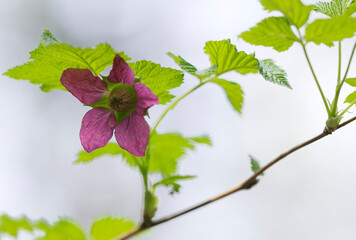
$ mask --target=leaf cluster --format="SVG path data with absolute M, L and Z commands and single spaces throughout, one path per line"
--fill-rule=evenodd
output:
M 42 35 L 42 39 L 38 47 L 34 50 L 30 52 L 30 61 L 22 65 L 10 69 L 3 74 L 15 79 L 29 80 L 32 84 L 41 84 L 41 89 L 46 92 L 56 89 L 66 90 L 59 81 L 62 72 L 68 68 L 90 69 L 96 76 L 112 64 L 114 56 L 118 54 L 126 60 L 130 60 L 123 52 L 119 53 L 115 51 L 109 44 L 105 43 L 97 45 L 95 48 L 78 48 L 70 46 L 69 44 L 63 43 L 47 30 L 46 30 Z
M 213 41 L 209 41 L 205 43 L 204 51 L 209 57 L 211 64 L 209 68 L 203 70 L 199 70 L 193 65 L 180 56 L 177 56 L 170 52 L 168 54 L 180 67 L 184 71 L 198 78 L 201 82 L 201 84 L 210 83 L 216 84 L 222 88 L 233 109 L 240 113 L 242 112 L 244 96 L 242 88 L 238 83 L 226 80 L 220 77 L 223 74 L 229 72 L 236 72 L 241 74 L 254 73 L 260 73 L 267 81 L 291 88 L 286 78 L 286 73 L 274 64 L 272 60 L 260 61 L 256 58 L 254 54 L 248 54 L 243 51 L 238 51 L 235 45 L 231 44 L 231 42 L 228 38 L 227 40 Z
M 151 134 L 147 151 L 149 152 L 150 158 L 149 166 L 148 170 L 150 174 L 157 174 L 161 175 L 161 180 L 153 184 L 156 187 L 161 185 L 166 186 L 170 186 L 173 188 L 173 192 L 179 192 L 180 186 L 177 181 L 194 178 L 191 176 L 181 176 L 177 174 L 179 163 L 188 152 L 196 149 L 197 144 L 203 144 L 211 146 L 211 139 L 207 136 L 200 136 L 187 138 L 177 133 L 168 133 L 162 134 L 154 133 Z M 96 150 L 90 153 L 83 151 L 79 152 L 76 163 L 87 163 L 106 155 L 117 155 L 130 166 L 136 168 L 140 168 L 140 166 L 144 165 L 147 160 L 143 157 L 136 157 L 120 147 L 117 143 L 109 143 L 104 147 Z
M 130 220 L 116 217 L 109 217 L 99 218 L 98 220 L 94 221 L 91 227 L 90 233 L 87 233 L 78 223 L 71 219 L 67 218 L 62 218 L 52 224 L 50 224 L 44 220 L 33 221 L 25 217 L 17 218 L 13 218 L 7 215 L 2 215 L 0 218 L 0 235 L 7 235 L 18 238 L 20 231 L 26 231 L 35 235 L 37 240 L 64 240 L 62 239 L 71 240 L 111 240 L 129 231 L 137 225 Z
M 78 48 L 62 42 L 47 30 L 45 30 L 38 48 L 30 52 L 30 61 L 24 64 L 8 70 L 3 74 L 15 79 L 28 80 L 34 84 L 41 84 L 41 89 L 46 92 L 56 89 L 65 90 L 59 80 L 64 70 L 71 68 L 89 69 L 95 75 L 102 73 L 105 69 L 113 64 L 114 55 L 119 54 L 126 62 L 131 59 L 122 52 L 117 52 L 107 43 L 98 44 L 95 48 Z M 160 104 L 165 104 L 170 101 L 174 96 L 169 93 L 170 89 L 180 86 L 183 82 L 183 75 L 181 71 L 169 68 L 162 67 L 158 64 L 146 60 L 134 62 L 129 64 L 138 79 L 145 84 L 158 96 Z
M 329 2 L 320 1 L 313 5 L 305 5 L 299 0 L 283 1 L 285 0 L 261 0 L 261 3 L 267 11 L 278 11 L 283 15 L 279 17 L 271 17 L 264 19 L 249 30 L 239 35 L 242 39 L 251 44 L 271 47 L 280 52 L 288 50 L 295 42 L 300 43 L 302 47 L 320 92 L 329 117 L 333 119 L 337 119 L 337 125 L 343 113 L 348 110 L 350 106 L 340 113 L 337 108 L 340 91 L 347 77 L 347 75 L 356 45 L 352 51 L 351 55 L 344 78 L 341 78 L 341 41 L 345 39 L 354 37 L 356 32 L 356 19 L 354 15 L 356 11 L 356 4 L 355 0 L 333 0 Z M 339 60 L 337 85 L 333 101 L 328 101 L 324 95 L 319 83 L 313 70 L 306 50 L 306 45 L 312 42 L 318 45 L 323 44 L 329 47 L 334 47 L 334 42 L 338 42 L 339 50 Z M 260 72 L 266 79 L 290 88 L 290 84 L 286 83 L 283 75 L 283 71 L 280 71 L 271 66 L 269 60 L 260 61 Z M 309 18 L 311 12 L 315 12 L 323 14 L 324 18 L 312 20 L 310 23 Z M 345 100 L 346 103 L 356 103 L 356 93 L 351 93 Z M 271 77 L 266 71 L 265 73 L 265 66 L 269 70 L 274 73 Z M 279 71 L 282 75 L 278 74 Z
M 284 16 L 278 17 L 270 17 L 263 20 L 254 27 L 247 31 L 239 35 L 242 39 L 251 44 L 271 47 L 280 52 L 288 50 L 295 42 L 300 43 L 304 41 L 319 44 L 323 43 L 328 46 L 333 46 L 333 42 L 348 38 L 353 37 L 356 31 L 356 18 L 352 17 L 356 10 L 356 6 L 355 1 L 347 0 L 334 0 L 330 2 L 319 2 L 314 5 L 305 5 L 299 0 L 283 1 L 285 0 L 261 0 L 261 3 L 267 11 L 279 11 Z M 328 19 L 318 19 L 307 24 L 311 11 L 319 12 L 331 17 Z M 305 30 L 304 38 L 299 31 L 303 26 Z

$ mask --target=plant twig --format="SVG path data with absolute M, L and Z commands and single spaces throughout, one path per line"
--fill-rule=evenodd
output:
M 311 62 L 308 55 L 305 44 L 303 41 L 302 35 L 301 34 L 299 30 L 300 29 L 297 29 L 300 41 L 299 41 L 302 46 L 303 51 L 307 61 L 310 69 L 314 78 L 315 82 L 317 86 L 321 96 L 327 112 L 328 116 L 330 116 L 330 109 L 327 102 L 326 97 L 325 97 L 321 87 L 317 78 L 314 70 L 311 64 Z
M 133 229 L 129 232 L 125 234 L 120 236 L 120 237 L 112 239 L 115 240 L 124 240 L 129 238 L 133 236 L 146 229 L 146 228 L 142 226 L 138 226 L 140 227 L 137 227 Z
M 338 100 L 340 93 L 341 89 L 343 85 L 346 80 L 348 72 L 350 68 L 351 63 L 356 49 L 356 41 L 355 43 L 352 50 L 348 63 L 343 79 L 342 79 L 340 83 L 339 81 L 336 89 L 335 96 L 333 102 L 334 114 L 336 113 Z M 342 116 L 348 109 L 347 107 L 339 116 Z M 339 57 L 340 59 L 340 56 Z
M 257 171 L 251 176 L 242 183 L 235 187 L 227 191 L 208 200 L 187 209 L 168 216 L 162 218 L 152 222 L 149 226 L 141 226 L 134 229 L 130 232 L 125 235 L 118 238 L 115 240 L 124 240 L 129 238 L 144 230 L 160 224 L 164 223 L 181 216 L 200 208 L 232 194 L 237 192 L 241 190 L 245 190 L 249 189 L 255 185 L 258 181 L 257 177 L 278 162 L 283 159 L 287 156 L 296 151 L 317 141 L 333 133 L 325 128 L 323 132 L 316 136 L 302 143 L 297 145 L 285 152 L 281 154 L 277 157 L 261 168 Z M 335 131 L 356 120 L 356 116 L 342 123 L 335 129 L 332 131 Z

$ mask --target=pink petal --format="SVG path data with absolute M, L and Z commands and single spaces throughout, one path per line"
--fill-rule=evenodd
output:
M 135 83 L 134 85 L 134 89 L 136 93 L 137 97 L 137 100 L 135 108 L 138 113 L 143 116 L 146 112 L 148 108 L 154 105 L 159 103 L 159 99 L 158 98 L 147 86 L 142 83 Z
M 69 68 L 64 70 L 61 76 L 60 81 L 64 87 L 84 104 L 89 105 L 94 104 L 101 100 L 107 93 L 108 88 L 106 83 L 100 77 L 94 76 L 90 70 L 86 69 L 81 69 Z
M 115 83 L 122 83 L 130 85 L 133 85 L 135 77 L 133 70 L 128 65 L 125 60 L 118 55 L 116 55 L 114 59 L 113 66 L 113 67 L 108 77 L 108 81 Z
M 146 148 L 147 147 L 150 130 L 149 126 L 144 118 L 134 111 L 132 114 L 125 118 L 119 123 L 115 129 L 115 136 L 117 141 L 121 148 L 126 150 L 136 156 L 141 157 L 145 156 Z
M 98 148 L 104 147 L 107 143 L 113 136 L 113 131 L 116 125 L 116 120 L 114 112 L 112 110 L 102 107 L 96 107 L 87 112 L 83 117 L 82 124 L 80 132 L 80 137 L 82 145 L 86 152 L 91 152 Z

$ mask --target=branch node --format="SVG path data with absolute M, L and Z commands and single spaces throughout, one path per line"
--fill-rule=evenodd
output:
M 145 229 L 150 228 L 153 224 L 152 220 L 147 218 L 146 217 L 140 226 L 140 228 Z
M 258 178 L 254 178 L 250 180 L 245 182 L 244 184 L 243 182 L 242 189 L 248 190 L 249 189 L 250 189 L 257 184 L 259 180 L 256 179 Z
M 337 128 L 331 129 L 326 126 L 325 127 L 323 131 L 323 134 L 328 135 L 333 133 Z

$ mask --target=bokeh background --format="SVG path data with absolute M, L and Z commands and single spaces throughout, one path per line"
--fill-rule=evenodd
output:
M 180 195 L 169 196 L 167 188 L 159 190 L 160 202 L 157 217 L 161 217 L 197 203 L 235 186 L 251 175 L 248 154 L 252 154 L 263 164 L 295 145 L 321 132 L 326 118 L 326 112 L 299 45 L 295 44 L 288 52 L 278 53 L 272 49 L 249 45 L 237 38 L 238 34 L 247 30 L 268 15 L 258 1 L 226 0 L 21 0 L 0 0 L 0 73 L 27 61 L 30 51 L 36 48 L 43 30 L 48 28 L 61 40 L 74 46 L 87 47 L 108 41 L 117 51 L 123 51 L 135 60 L 147 59 L 169 67 L 177 67 L 166 54 L 169 50 L 180 55 L 200 68 L 209 67 L 208 57 L 203 53 L 204 41 L 231 38 L 238 49 L 250 53 L 255 52 L 258 59 L 271 58 L 287 71 L 293 91 L 267 82 L 258 75 L 227 74 L 225 78 L 240 83 L 245 93 L 245 103 L 242 116 L 233 111 L 221 89 L 214 85 L 208 85 L 184 100 L 174 111 L 169 113 L 158 129 L 159 133 L 177 131 L 189 136 L 209 134 L 213 141 L 214 147 L 201 147 L 195 152 L 189 153 L 180 165 L 180 173 L 198 175 L 197 179 L 184 183 Z M 88 109 L 68 93 L 63 91 L 41 92 L 37 86 L 0 75 L 0 212 L 16 216 L 25 214 L 32 219 L 45 218 L 53 222 L 60 216 L 72 216 L 88 230 L 92 221 L 100 216 L 115 215 L 139 221 L 142 201 L 141 180 L 139 174 L 114 157 L 104 157 L 88 165 L 73 165 L 76 155 L 82 149 L 78 134 L 82 117 Z M 356 124 L 351 124 L 326 138 L 293 154 L 267 172 L 258 185 L 249 191 L 240 192 L 179 218 L 154 228 L 137 239 L 260 239 L 272 240 L 356 239 L 356 163 L 355 158 Z M 308 44 L 311 59 L 326 95 L 332 99 L 337 73 L 337 53 L 335 49 Z M 183 86 L 173 92 L 179 95 L 196 84 L 196 80 L 187 75 Z M 151 108 L 149 123 L 154 123 L 165 107 Z M 345 40 L 343 62 L 347 62 L 354 40 Z M 355 60 L 349 75 L 356 76 Z M 353 90 L 345 87 L 341 99 Z M 352 109 L 344 118 L 352 117 L 356 112 Z M 27 234 L 21 234 L 19 239 L 25 239 Z

